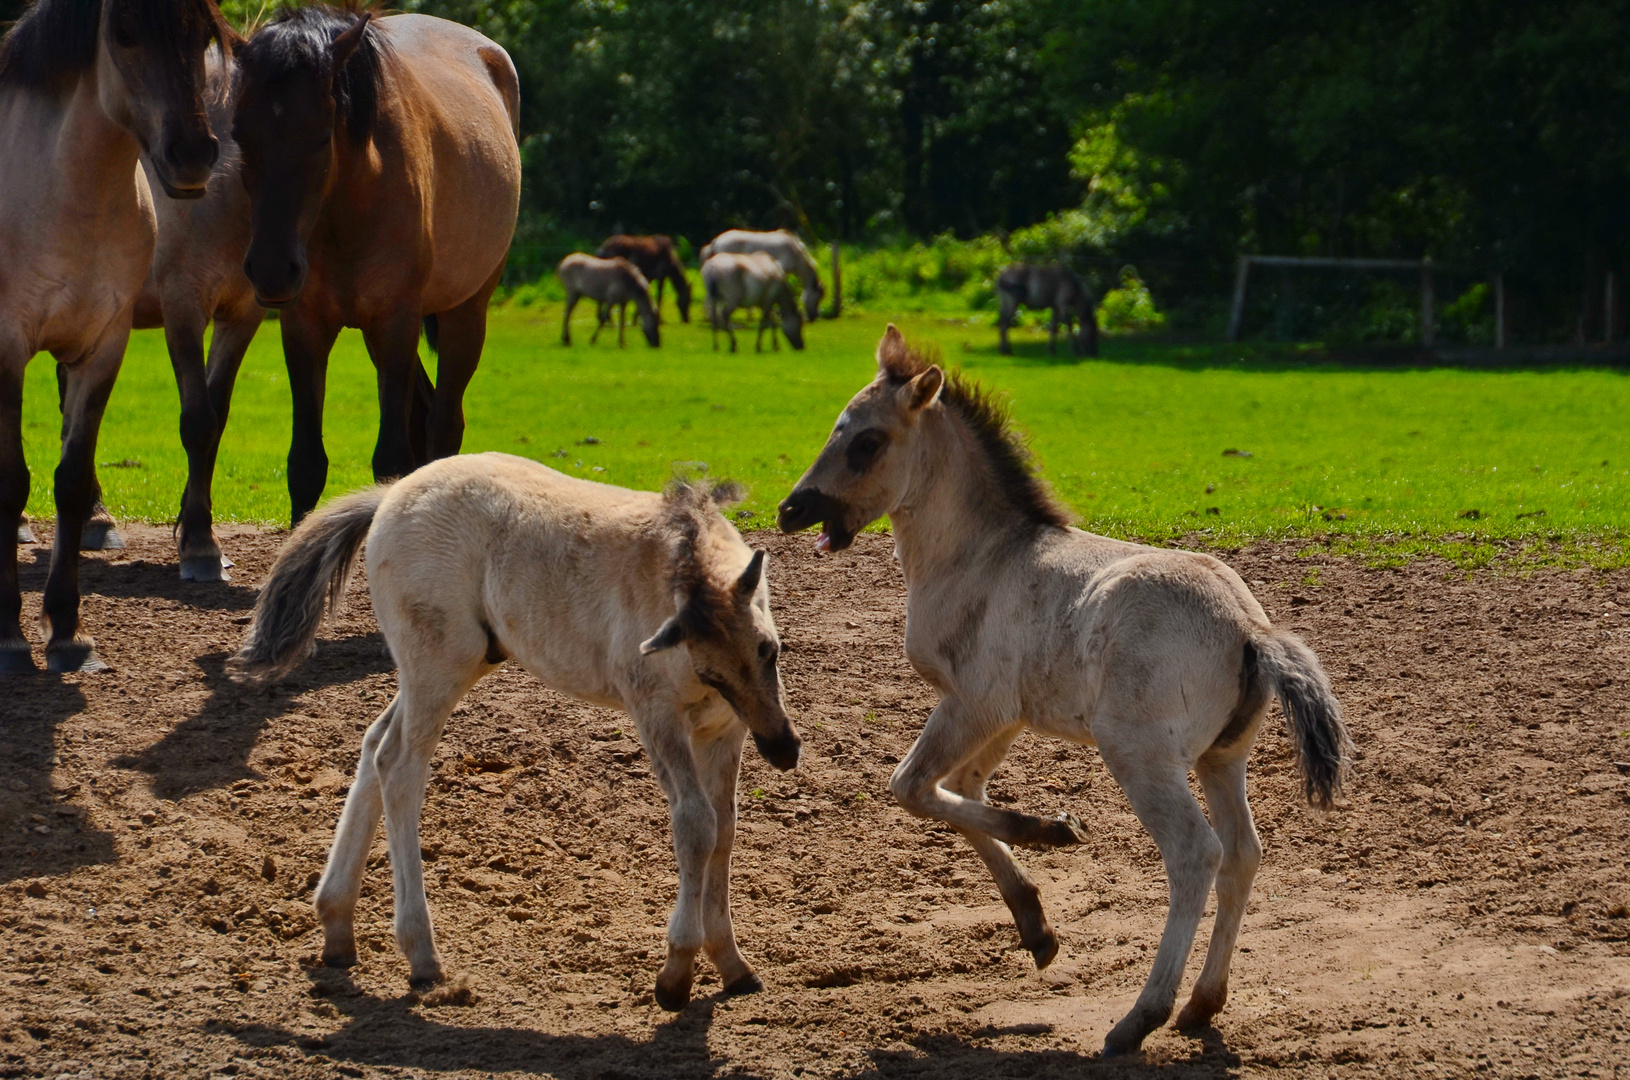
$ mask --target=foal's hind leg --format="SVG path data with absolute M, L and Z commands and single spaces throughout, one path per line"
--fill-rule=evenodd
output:
M 691 744 L 703 785 L 714 809 L 716 824 L 715 843 L 708 859 L 703 895 L 704 949 L 719 973 L 725 994 L 732 995 L 757 992 L 763 988 L 762 982 L 740 954 L 734 934 L 729 897 L 731 856 L 737 816 L 736 794 L 745 730 L 740 724 L 731 724 L 725 731 L 709 741 Z
M 1199 1027 L 1209 1022 L 1222 1008 L 1226 1000 L 1230 962 L 1262 852 L 1246 796 L 1246 765 L 1251 739 L 1241 740 L 1242 752 L 1218 762 L 1202 758 L 1195 770 L 1203 785 L 1212 824 L 1222 842 L 1222 860 L 1216 879 L 1217 913 L 1204 964 L 1189 1000 L 1177 1018 L 1176 1027 L 1184 1029 Z
M 354 913 L 368 856 L 383 809 L 378 771 L 375 758 L 380 742 L 398 714 L 401 698 L 398 694 L 367 730 L 361 748 L 354 782 L 347 797 L 314 902 L 324 932 L 323 963 L 331 967 L 349 967 L 357 962 L 354 932 Z

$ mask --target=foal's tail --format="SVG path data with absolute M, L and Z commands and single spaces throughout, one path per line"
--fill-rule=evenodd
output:
M 1298 766 L 1307 800 L 1312 805 L 1326 810 L 1341 790 L 1343 778 L 1349 768 L 1352 744 L 1345 726 L 1341 706 L 1335 698 L 1329 680 L 1312 650 L 1299 637 L 1279 629 L 1253 639 L 1246 651 L 1254 651 L 1257 674 L 1275 691 L 1287 716 L 1289 729 L 1297 748 Z
M 380 485 L 339 497 L 305 519 L 285 542 L 258 597 L 252 619 L 241 649 L 231 664 L 235 679 L 270 679 L 284 676 L 312 652 L 325 610 L 333 611 L 342 600 L 356 558 L 389 487 Z

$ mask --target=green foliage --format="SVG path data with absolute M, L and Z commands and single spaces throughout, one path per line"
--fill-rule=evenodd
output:
M 846 247 L 842 250 L 845 302 L 878 309 L 880 301 L 921 311 L 926 307 L 958 311 L 995 309 L 993 281 L 999 270 L 1013 260 L 996 238 L 988 236 L 962 241 L 947 232 L 929 242 L 903 243 L 868 248 Z
M 1157 330 L 1165 326 L 1165 316 L 1157 310 L 1150 293 L 1133 268 L 1127 267 L 1122 272 L 1120 286 L 1104 294 L 1099 304 L 1098 317 L 1100 328 L 1107 331 L 1135 332 Z

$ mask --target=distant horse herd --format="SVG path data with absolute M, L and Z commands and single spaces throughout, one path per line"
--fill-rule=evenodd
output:
M 517 74 L 505 50 L 471 29 L 442 19 L 312 6 L 285 10 L 242 39 L 209 0 L 36 0 L 0 43 L 0 536 L 21 535 L 30 482 L 22 445 L 23 369 L 42 350 L 57 360 L 62 418 L 54 545 L 43 601 L 46 668 L 57 673 L 107 670 L 79 619 L 78 550 L 116 540 L 94 472 L 97 432 L 133 326 L 163 326 L 179 387 L 189 475 L 177 531 L 182 578 L 221 581 L 229 565 L 212 534 L 211 483 L 235 376 L 266 308 L 277 308 L 294 407 L 288 483 L 295 528 L 262 589 L 235 668 L 241 678 L 275 678 L 301 662 L 365 544 L 374 611 L 401 673 L 398 694 L 369 729 L 316 899 L 329 965 L 357 962 L 352 920 L 372 838 L 383 817 L 391 854 L 397 938 L 419 986 L 444 977 L 425 898 L 418 833 L 430 758 L 450 712 L 478 679 L 511 659 L 562 692 L 630 713 L 670 806 L 680 884 L 656 1000 L 670 1010 L 687 1004 L 697 955 L 704 950 L 732 994 L 763 986 L 736 947 L 728 894 L 737 777 L 746 734 L 775 768 L 795 767 L 801 743 L 783 699 L 765 560 L 720 512 L 740 494 L 727 486 L 677 480 L 662 495 L 589 482 L 508 455 L 462 455 L 463 395 L 483 350 L 487 305 L 502 275 L 520 201 Z M 906 810 L 953 824 L 986 862 L 1038 967 L 1054 959 L 1058 941 L 1009 845 L 1062 846 L 1085 839 L 1080 822 L 990 807 L 984 787 L 1024 728 L 1098 748 L 1164 856 L 1172 897 L 1166 928 L 1144 993 L 1105 1041 L 1106 1055 L 1133 1050 L 1168 1017 L 1207 897 L 1215 886 L 1218 912 L 1205 963 L 1179 1025 L 1202 1026 L 1224 1005 L 1231 954 L 1260 854 L 1244 787 L 1245 761 L 1273 696 L 1285 706 L 1309 802 L 1326 807 L 1338 793 L 1350 750 L 1341 712 L 1316 658 L 1296 637 L 1274 628 L 1237 574 L 1212 557 L 1122 543 L 1073 529 L 987 391 L 908 346 L 892 325 L 877 348 L 877 375 L 842 411 L 823 451 L 779 508 L 783 531 L 821 525 L 817 551 L 841 551 L 868 524 L 889 515 L 908 586 L 907 657 L 942 698 L 890 787 Z M 760 330 L 799 349 L 824 295 L 814 259 L 792 233 L 727 231 L 700 250 L 707 319 L 736 349 L 732 312 L 757 308 Z M 692 287 L 669 237 L 616 236 L 559 264 L 567 315 L 582 297 L 598 303 L 597 334 L 632 303 L 649 344 L 659 345 L 662 284 L 672 281 L 680 317 L 688 322 Z M 321 435 L 327 360 L 341 327 L 360 327 L 377 372 L 381 422 L 372 465 L 380 485 L 316 508 L 328 473 Z M 1012 266 L 998 277 L 1002 350 L 1017 307 L 1049 308 L 1078 351 L 1096 351 L 1094 307 L 1082 280 L 1063 268 Z M 23 623 L 16 546 L 0 543 L 0 675 L 37 671 Z M 1206 789 L 1210 821 L 1188 790 L 1191 769 Z M 418 357 L 421 334 L 438 358 L 433 382 Z

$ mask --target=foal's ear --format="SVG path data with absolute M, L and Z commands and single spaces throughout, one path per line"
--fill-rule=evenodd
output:
M 686 638 L 685 630 L 677 614 L 666 621 L 654 635 L 639 646 L 642 656 L 674 648 Z
M 893 323 L 889 323 L 877 347 L 876 359 L 880 374 L 888 376 L 898 376 L 909 372 L 911 365 L 910 351 L 901 332 Z
M 937 365 L 930 365 L 927 369 L 909 381 L 900 391 L 908 411 L 915 413 L 927 407 L 937 398 L 943 386 L 944 376 L 942 369 Z
M 763 575 L 763 569 L 766 557 L 766 550 L 756 548 L 750 562 L 736 583 L 735 588 L 738 595 L 743 596 L 750 596 L 756 592 Z
M 330 44 L 329 49 L 334 72 L 339 73 L 360 45 L 372 16 L 371 12 L 363 12 L 354 24 L 335 38 Z

